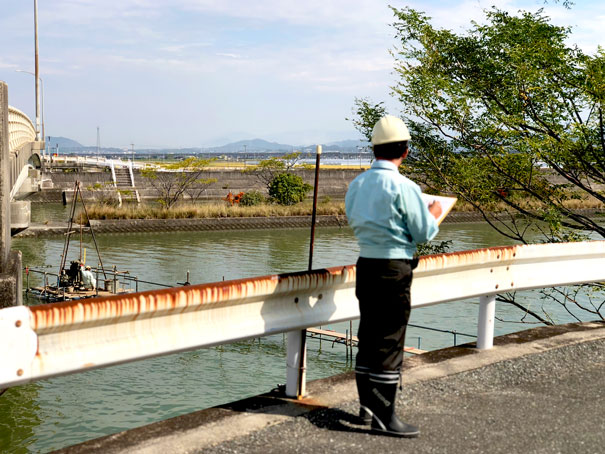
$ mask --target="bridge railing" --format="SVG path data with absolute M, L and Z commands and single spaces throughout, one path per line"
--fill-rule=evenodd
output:
M 9 130 L 9 151 L 13 152 L 17 150 L 25 144 L 35 141 L 36 137 L 35 129 L 31 121 L 26 114 L 16 108 L 9 106 L 8 118 Z
M 8 117 L 9 145 L 10 166 L 9 164 L 9 183 L 11 190 L 11 198 L 14 196 L 23 182 L 28 176 L 28 163 L 31 157 L 31 150 L 24 145 L 30 144 L 36 140 L 35 129 L 31 121 L 25 113 L 9 105 Z
M 300 329 L 359 318 L 358 306 L 354 293 L 356 267 L 351 265 L 298 273 L 275 275 L 174 288 L 101 298 L 27 307 L 21 306 L 0 310 L 0 389 L 40 379 L 172 353 L 289 331 L 286 365 L 288 395 L 296 395 L 300 379 L 304 387 L 304 374 L 300 374 Z M 605 241 L 501 247 L 422 257 L 414 275 L 412 298 L 414 308 L 475 297 L 479 299 L 477 348 L 487 349 L 493 346 L 495 295 L 503 292 L 601 281 L 605 280 Z
M 153 168 L 158 168 L 160 167 L 152 163 L 134 162 L 129 159 L 123 160 L 119 158 L 108 158 L 104 156 L 88 156 L 66 155 L 59 156 L 52 156 L 52 163 L 58 164 L 60 163 L 67 164 L 71 164 L 83 166 L 83 165 L 102 168 L 114 166 L 115 167 L 123 167 L 136 169 Z M 51 156 L 45 157 L 47 164 L 51 164 Z

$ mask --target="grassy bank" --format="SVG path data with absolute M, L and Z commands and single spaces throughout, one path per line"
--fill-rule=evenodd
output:
M 143 204 L 117 207 L 99 204 L 93 205 L 88 208 L 89 218 L 98 220 L 121 219 L 182 219 L 205 218 L 236 217 L 266 217 L 289 216 L 299 216 L 312 215 L 312 205 L 309 201 L 292 206 L 283 206 L 272 204 L 266 204 L 255 206 L 231 206 L 223 203 L 197 205 L 189 204 L 182 204 L 167 210 L 159 206 Z M 328 202 L 326 203 L 318 203 L 317 210 L 317 215 L 345 215 L 344 202 Z
M 290 216 L 304 216 L 312 214 L 312 205 L 310 200 L 293 206 L 284 206 L 273 204 L 265 204 L 254 206 L 241 206 L 237 205 L 231 206 L 223 202 L 219 202 L 212 204 L 180 204 L 168 210 L 164 209 L 160 206 L 152 204 L 130 205 L 119 207 L 102 204 L 94 204 L 87 209 L 90 219 L 100 220 L 119 219 L 184 219 L 234 217 L 267 217 Z M 345 215 L 344 202 L 330 202 L 318 202 L 317 215 Z M 564 203 L 566 207 L 573 210 L 588 209 L 594 209 L 601 210 L 605 209 L 602 203 L 597 200 L 570 200 Z M 462 212 L 474 211 L 472 205 L 460 201 L 454 206 L 453 211 Z M 507 207 L 503 202 L 492 206 L 492 212 L 503 212 Z M 544 208 L 536 204 L 524 203 L 523 208 L 530 210 L 539 210 Z

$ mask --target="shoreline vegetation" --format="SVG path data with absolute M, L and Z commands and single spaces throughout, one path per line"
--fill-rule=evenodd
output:
M 240 218 L 245 217 L 273 217 L 310 216 L 312 212 L 312 204 L 309 200 L 290 206 L 266 203 L 252 206 L 230 205 L 224 202 L 218 202 L 201 204 L 181 203 L 168 209 L 158 205 L 149 204 L 114 206 L 106 204 L 93 204 L 87 210 L 89 220 L 103 220 L 168 219 Z M 317 215 L 345 215 L 344 201 L 322 201 L 317 203 Z M 579 199 L 572 199 L 563 203 L 567 208 L 573 210 L 605 210 L 605 206 L 597 200 Z M 470 204 L 458 201 L 452 211 L 457 212 L 472 212 L 476 211 Z M 500 212 L 506 210 L 506 206 L 503 202 L 494 205 L 491 211 Z M 526 203 L 526 208 L 532 210 L 539 210 L 545 208 L 535 204 Z M 75 220 L 80 220 L 80 214 L 76 214 Z

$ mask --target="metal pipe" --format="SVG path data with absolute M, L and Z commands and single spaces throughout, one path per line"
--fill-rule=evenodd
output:
M 77 181 L 77 193 L 79 193 L 82 204 L 83 209 L 86 216 L 87 222 L 89 223 L 91 236 L 93 240 L 101 268 L 105 279 L 107 278 L 101 257 L 96 239 L 93 228 L 90 224 L 90 220 L 80 187 L 80 183 Z
M 435 328 L 418 325 L 413 324 L 409 324 L 406 326 L 422 329 L 438 332 L 458 335 L 470 337 L 474 338 L 478 337 L 476 335 L 472 335 L 459 332 L 458 331 L 446 330 Z
M 302 399 L 305 394 L 306 370 L 306 342 L 307 334 L 306 329 L 302 329 L 298 337 L 300 340 L 297 345 L 294 341 L 293 344 L 299 348 L 299 356 L 294 356 L 298 361 L 298 379 L 296 395 L 297 399 Z M 308 269 L 310 272 L 313 268 L 313 252 L 315 236 L 316 215 L 320 159 L 322 151 L 322 146 L 317 144 L 316 151 L 316 158 L 315 175 L 314 188 L 310 243 L 309 260 Z M 290 348 L 290 342 L 287 347 Z
M 483 350 L 492 348 L 493 344 L 495 312 L 495 301 L 496 295 L 493 294 L 480 296 L 480 302 L 478 322 L 477 348 Z
M 77 180 L 74 185 L 74 194 L 70 211 L 70 218 L 68 222 L 68 227 L 66 235 L 66 239 L 64 245 L 63 252 L 61 257 L 61 261 L 59 269 L 59 275 L 61 275 L 65 267 L 67 258 L 67 254 L 69 246 L 71 231 L 73 223 L 73 218 L 75 214 L 75 208 L 77 197 L 77 192 L 79 187 L 79 183 Z
M 138 287 L 138 283 L 142 283 L 154 285 L 167 288 L 171 288 L 174 286 L 153 282 L 139 279 L 136 277 L 124 276 L 124 280 L 136 280 Z
M 39 75 L 39 56 L 38 33 L 38 4 L 37 0 L 34 0 L 34 17 L 35 39 L 35 86 L 36 108 L 36 141 L 40 141 L 40 92 L 39 88 L 40 84 Z
M 305 390 L 305 381 L 301 379 L 301 370 L 304 371 L 302 375 L 304 379 L 304 372 L 306 369 L 306 355 L 301 355 L 303 348 L 302 336 L 300 335 L 301 331 L 291 331 L 287 333 L 287 362 L 286 395 L 292 397 L 304 396 Z M 306 333 L 306 329 L 301 332 Z
M 118 282 L 117 273 L 117 268 L 114 264 L 113 270 L 114 274 L 113 285 L 112 293 L 117 293 Z
M 313 254 L 315 235 L 316 216 L 317 206 L 318 185 L 320 164 L 320 159 L 322 151 L 322 146 L 317 144 L 316 153 L 315 178 L 314 185 L 313 204 L 311 226 L 311 233 L 310 244 L 309 259 L 308 270 L 312 270 Z

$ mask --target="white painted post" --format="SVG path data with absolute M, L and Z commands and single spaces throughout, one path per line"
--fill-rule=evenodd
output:
M 289 397 L 298 397 L 298 393 L 300 387 L 302 397 L 306 394 L 306 354 L 302 355 L 302 331 L 292 331 L 287 333 L 287 371 L 286 394 Z M 302 375 L 300 372 L 300 367 L 301 355 L 304 363 L 302 365 Z M 302 380 L 301 386 L 299 387 L 299 380 Z
M 482 350 L 493 348 L 493 346 L 495 311 L 495 294 L 490 294 L 488 295 L 484 295 L 480 297 L 480 302 L 478 324 L 477 348 Z

